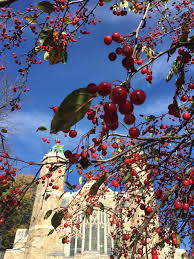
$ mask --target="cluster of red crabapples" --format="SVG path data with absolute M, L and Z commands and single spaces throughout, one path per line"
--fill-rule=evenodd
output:
M 135 90 L 131 93 L 128 93 L 127 89 L 123 86 L 118 86 L 112 89 L 111 83 L 104 81 L 97 86 L 96 84 L 92 83 L 87 86 L 88 92 L 92 94 L 97 94 L 103 97 L 110 96 L 110 101 L 103 104 L 104 115 L 102 113 L 100 117 L 104 122 L 103 129 L 102 127 L 103 132 L 107 132 L 109 130 L 116 130 L 118 127 L 118 110 L 124 117 L 124 123 L 128 125 L 132 125 L 135 121 L 135 117 L 133 114 L 134 105 L 139 105 L 143 104 L 146 98 L 144 91 L 140 90 Z M 133 138 L 137 138 L 140 134 L 139 128 L 133 127 L 129 129 L 129 135 Z M 95 120 L 95 113 L 92 111 L 87 113 L 89 120 Z M 129 97 L 129 100 L 126 99 Z
M 134 60 L 132 56 L 133 52 L 133 48 L 132 47 L 128 45 L 124 45 L 123 48 L 118 48 L 117 47 L 116 52 L 113 52 L 109 53 L 109 60 L 112 61 L 116 60 L 117 56 L 118 55 L 123 54 L 125 56 L 122 61 L 122 66 L 128 70 L 132 69 L 134 65 Z M 107 36 L 104 37 L 104 43 L 107 45 L 109 45 L 114 41 L 118 43 L 122 43 L 123 41 L 123 36 L 122 36 L 118 33 L 116 32 L 112 34 L 112 36 L 107 35 Z

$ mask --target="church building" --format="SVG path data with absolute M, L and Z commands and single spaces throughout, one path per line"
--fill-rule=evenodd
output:
M 43 165 L 40 172 L 40 178 L 45 179 L 43 183 L 38 184 L 29 229 L 18 229 L 16 233 L 14 242 L 13 249 L 7 249 L 5 254 L 4 259 L 71 259 L 106 259 L 111 258 L 113 249 L 116 248 L 116 241 L 112 236 L 114 225 L 110 221 L 110 216 L 114 213 L 114 209 L 116 205 L 115 196 L 119 194 L 104 185 L 104 195 L 98 199 L 98 204 L 103 204 L 103 209 L 98 206 L 94 207 L 91 215 L 89 219 L 83 214 L 86 208 L 86 195 L 94 182 L 89 182 L 84 185 L 82 189 L 72 193 L 68 192 L 64 192 L 64 188 L 66 165 L 64 162 L 67 162 L 62 148 L 55 145 L 42 159 Z M 53 231 L 53 227 L 51 223 L 51 219 L 54 213 L 60 208 L 65 208 L 69 206 L 72 216 L 72 220 L 66 221 Z M 158 254 L 158 259 L 172 259 L 170 258 L 181 259 L 185 251 L 182 249 L 176 249 L 173 257 L 169 256 L 170 247 L 164 247 L 160 254 Z M 137 221 L 134 217 L 132 220 L 124 222 L 124 229 L 127 233 L 131 225 L 137 225 Z M 49 168 L 51 164 L 56 165 L 60 165 L 60 170 L 57 166 L 55 171 L 49 172 Z M 44 215 L 52 209 L 52 213 L 48 218 Z M 53 189 L 53 185 L 48 184 L 52 181 L 58 187 Z M 50 178 L 44 177 L 50 173 Z M 139 217 L 140 211 L 135 214 Z M 73 223 L 74 227 L 68 227 Z M 127 204 L 122 205 L 127 208 Z

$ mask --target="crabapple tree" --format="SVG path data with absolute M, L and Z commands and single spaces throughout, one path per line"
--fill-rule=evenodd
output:
M 103 204 L 98 203 L 98 198 L 105 193 L 103 188 L 108 187 L 118 192 L 115 196 L 116 202 L 121 205 L 127 202 L 129 206 L 118 206 L 110 217 L 110 222 L 116 229 L 111 233 L 117 244 L 112 256 L 128 258 L 138 258 L 146 256 L 153 259 L 158 257 L 159 250 L 167 244 L 176 249 L 192 229 L 192 223 L 191 219 L 193 202 L 192 193 L 194 177 L 192 159 L 193 137 L 193 100 L 192 91 L 194 87 L 191 76 L 193 60 L 192 55 L 193 51 L 194 37 L 190 34 L 193 27 L 193 11 L 191 1 L 125 0 L 121 1 L 101 0 L 52 0 L 40 2 L 36 5 L 31 4 L 27 8 L 19 10 L 12 9 L 11 1 L 0 1 L 0 38 L 1 42 L 0 53 L 0 73 L 5 73 L 10 70 L 2 57 L 8 56 L 15 63 L 17 80 L 12 89 L 14 94 L 12 100 L 7 104 L 10 111 L 22 109 L 21 96 L 29 92 L 28 79 L 30 75 L 32 66 L 43 66 L 46 61 L 52 66 L 61 62 L 68 65 L 69 46 L 80 40 L 80 36 L 90 34 L 89 25 L 97 26 L 101 21 L 100 17 L 96 17 L 95 13 L 98 8 L 108 9 L 115 18 L 135 14 L 139 20 L 138 27 L 130 29 L 122 26 L 122 33 L 115 32 L 111 35 L 106 35 L 101 39 L 107 47 L 107 51 L 112 46 L 115 50 L 107 53 L 107 59 L 111 62 L 121 60 L 117 68 L 126 72 L 125 78 L 117 78 L 111 83 L 106 78 L 101 82 L 91 82 L 88 77 L 85 81 L 85 87 L 76 90 L 72 89 L 72 93 L 65 97 L 62 103 L 52 107 L 54 114 L 49 133 L 51 137 L 61 132 L 70 138 L 77 138 L 77 130 L 73 127 L 86 116 L 91 126 L 90 130 L 83 135 L 78 145 L 69 150 L 65 150 L 64 154 L 68 161 L 67 178 L 69 173 L 81 175 L 78 182 L 73 185 L 66 180 L 66 188 L 72 191 L 82 188 L 83 183 L 94 181 L 86 197 L 87 207 L 83 214 L 88 218 L 92 214 L 93 208 L 97 206 L 103 209 Z M 6 149 L 6 129 L 1 127 L 1 141 L 3 149 L 1 150 L 0 199 L 0 223 L 4 224 L 5 218 L 21 205 L 23 197 L 28 190 L 30 184 L 21 190 L 15 187 L 15 177 L 18 169 L 15 164 L 19 161 L 29 166 L 42 166 L 42 165 L 10 156 Z M 140 75 L 144 77 L 145 83 L 152 84 L 152 79 L 155 75 L 152 69 L 154 63 L 165 57 L 167 63 L 172 60 L 172 66 L 164 79 L 174 87 L 174 95 L 165 112 L 155 116 L 151 114 L 139 114 L 139 107 L 144 107 L 147 96 L 141 85 L 137 85 L 135 79 Z M 136 216 L 136 210 L 141 212 L 142 216 L 138 224 L 127 231 L 123 230 L 124 218 L 130 220 Z M 31 183 L 44 184 L 46 177 L 53 189 L 58 189 L 49 174 L 39 179 L 39 169 L 36 173 Z M 67 209 L 60 209 L 52 216 L 60 222 L 64 218 L 72 217 Z M 31 37 L 28 50 L 22 48 L 28 38 L 24 37 L 26 32 L 31 33 Z M 152 247 L 148 246 L 149 235 L 157 236 Z M 39 126 L 37 131 L 48 131 L 44 126 Z M 49 170 L 54 172 L 57 165 L 51 164 Z M 41 141 L 51 143 L 47 137 L 43 137 Z M 62 241 L 69 242 L 68 237 L 64 237 Z M 136 209 L 130 206 L 132 199 Z M 54 229 L 60 226 L 55 224 Z

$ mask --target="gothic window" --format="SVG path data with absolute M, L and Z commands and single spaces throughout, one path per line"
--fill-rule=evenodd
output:
M 85 230 L 85 243 L 84 250 L 87 251 L 89 250 L 89 224 L 88 223 L 84 224 L 86 225 Z
M 93 225 L 92 228 L 92 235 L 91 240 L 92 238 L 91 247 L 92 245 L 91 250 L 93 251 L 97 251 L 97 225 Z
M 106 212 L 99 210 L 94 210 L 92 214 L 89 219 L 89 220 L 85 218 L 81 214 L 76 217 L 76 223 L 81 223 L 80 228 L 75 230 L 75 236 L 72 237 L 70 245 L 70 251 L 69 255 L 72 256 L 77 255 L 75 254 L 80 254 L 85 251 L 96 251 L 102 254 L 106 254 L 111 255 L 112 251 L 114 247 L 114 243 L 110 231 L 111 233 L 111 228 L 108 216 Z
M 104 253 L 104 227 L 102 224 L 100 227 L 100 253 Z
M 73 237 L 71 238 L 70 249 L 70 256 L 74 256 L 75 244 L 75 238 Z
M 82 244 L 82 238 L 80 237 L 78 237 L 77 242 L 77 254 L 81 254 Z

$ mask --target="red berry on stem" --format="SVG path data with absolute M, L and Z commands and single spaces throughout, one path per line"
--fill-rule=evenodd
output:
M 183 114 L 183 119 L 186 120 L 188 120 L 190 117 L 190 113 L 186 112 Z
M 131 46 L 127 45 L 125 45 L 122 50 L 122 53 L 127 57 L 131 57 L 133 52 L 133 48 Z
M 93 94 L 97 93 L 98 89 L 98 86 L 96 84 L 92 83 L 90 83 L 89 85 L 88 83 L 87 89 L 89 93 Z
M 115 104 L 111 102 L 108 102 L 104 104 L 104 109 L 105 113 L 116 113 L 117 112 L 117 108 Z
M 112 34 L 112 40 L 117 42 L 120 38 L 120 34 L 116 32 Z
M 112 52 L 110 53 L 109 53 L 108 57 L 110 61 L 115 61 L 117 57 L 116 53 Z
M 135 90 L 135 91 L 131 93 L 130 98 L 132 103 L 136 105 L 141 105 L 143 102 L 144 104 L 144 102 L 146 98 L 145 92 L 141 90 Z
M 135 121 L 135 116 L 132 114 L 127 114 L 124 116 L 124 120 L 125 124 L 130 125 L 134 123 Z
M 71 130 L 69 131 L 69 135 L 71 138 L 75 138 L 77 135 L 77 131 L 73 130 Z
M 111 84 L 110 83 L 105 81 L 105 82 L 100 83 L 98 87 L 98 91 L 99 95 L 104 96 L 106 96 L 110 94 L 111 92 Z
M 126 100 L 125 102 L 119 103 L 119 110 L 121 114 L 128 114 L 132 112 L 133 112 L 133 105 L 130 101 Z
M 129 134 L 132 138 L 136 138 L 139 137 L 140 133 L 139 129 L 135 127 L 129 129 Z
M 124 87 L 120 86 L 122 87 L 118 87 L 114 88 L 111 94 L 111 99 L 113 102 L 114 103 L 118 104 L 124 102 L 126 100 L 127 96 L 127 91 Z
M 124 67 L 128 70 L 132 68 L 134 65 L 134 59 L 131 57 L 125 57 L 122 61 L 122 63 L 123 67 Z
M 182 205 L 180 201 L 176 200 L 174 204 L 174 206 L 176 209 L 180 209 Z
M 112 42 L 112 37 L 108 35 L 104 37 L 104 42 L 106 45 L 110 45 Z
M 184 210 L 188 210 L 189 208 L 189 204 L 188 203 L 184 203 L 182 207 Z

